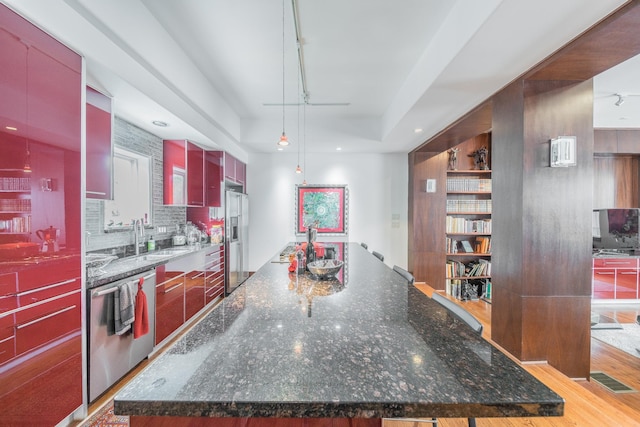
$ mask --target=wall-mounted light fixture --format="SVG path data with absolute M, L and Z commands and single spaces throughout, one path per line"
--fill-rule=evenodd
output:
M 550 167 L 563 167 L 576 166 L 576 143 L 577 139 L 576 136 L 558 136 L 558 137 L 550 140 Z

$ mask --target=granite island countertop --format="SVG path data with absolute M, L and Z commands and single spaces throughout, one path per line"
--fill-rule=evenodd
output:
M 417 289 L 359 245 L 340 244 L 338 256 L 346 261 L 334 284 L 318 282 L 307 276 L 300 277 L 288 272 L 286 264 L 268 262 L 165 352 L 156 359 L 115 396 L 115 414 L 144 416 L 358 418 L 433 417 L 510 417 L 563 415 L 564 400 L 463 323 Z M 322 287 L 330 288 L 330 292 L 317 291 Z

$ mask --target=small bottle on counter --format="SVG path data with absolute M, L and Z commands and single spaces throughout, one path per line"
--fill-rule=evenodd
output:
M 296 251 L 297 273 L 302 275 L 305 271 L 306 267 L 306 259 L 305 254 L 301 247 L 302 246 L 298 246 Z
M 155 250 L 155 241 L 152 236 L 151 235 L 147 243 L 147 250 L 150 252 Z

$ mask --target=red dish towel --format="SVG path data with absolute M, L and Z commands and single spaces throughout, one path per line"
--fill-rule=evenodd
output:
M 135 303 L 135 318 L 133 327 L 134 331 L 134 339 L 138 338 L 143 336 L 149 332 L 149 324 L 147 300 L 146 294 L 144 292 L 142 286 L 144 281 L 144 277 L 140 277 L 138 285 L 138 290 Z

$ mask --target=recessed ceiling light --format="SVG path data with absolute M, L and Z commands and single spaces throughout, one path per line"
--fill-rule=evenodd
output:
M 414 133 L 422 133 L 423 131 L 423 129 L 421 128 L 415 128 L 414 131 Z
M 337 151 L 341 151 L 343 149 L 341 147 L 337 147 L 336 149 Z
M 168 127 L 169 125 L 169 124 L 163 121 L 157 120 L 155 120 L 151 123 L 153 124 L 160 127 Z

